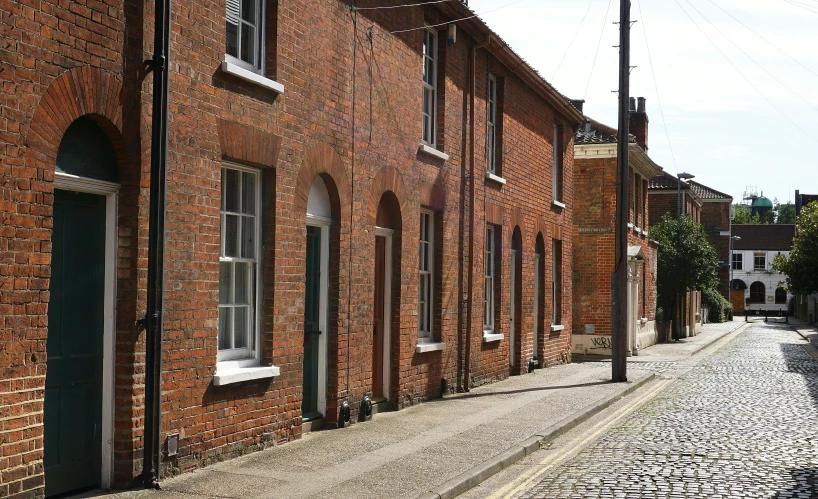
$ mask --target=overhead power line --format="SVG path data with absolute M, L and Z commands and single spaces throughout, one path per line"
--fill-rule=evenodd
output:
M 469 16 L 432 25 L 427 25 L 419 27 L 401 30 L 391 31 L 390 34 L 395 34 L 425 29 L 432 27 L 437 27 L 442 26 L 461 21 L 483 16 L 483 15 L 494 12 L 521 2 L 525 0 L 516 0 L 509 3 L 493 9 Z
M 672 146 L 662 105 L 659 93 L 657 80 L 655 74 L 654 66 L 650 50 L 650 45 L 646 31 L 646 27 L 645 18 L 642 11 L 640 0 L 637 0 L 637 5 L 639 13 L 643 32 L 645 39 L 651 73 L 653 81 L 663 125 L 671 156 L 674 164 L 674 168 L 678 175 L 678 166 Z
M 814 141 L 818 142 L 818 140 L 807 132 L 780 109 L 762 92 L 756 87 L 753 83 L 732 61 L 721 49 L 695 20 L 684 8 L 678 0 L 673 0 L 688 18 L 702 33 L 705 37 L 742 78 L 774 109 L 780 114 L 789 122 L 806 136 Z
M 564 62 L 569 51 L 571 47 L 575 41 L 579 32 L 591 9 L 592 3 L 593 5 L 593 0 L 589 0 L 588 6 L 575 32 L 573 37 L 567 47 L 560 62 L 554 72 L 552 77 L 550 81 L 553 82 L 560 68 Z
M 606 12 L 599 38 L 596 50 L 587 82 L 585 91 L 583 95 L 584 100 L 587 96 L 587 95 L 594 71 L 604 33 L 612 2 L 612 0 L 609 0 L 608 6 Z
M 818 109 L 815 105 L 803 97 L 759 63 L 742 48 L 723 32 L 712 22 L 694 5 L 689 0 L 685 0 L 695 11 L 719 33 L 741 52 L 751 61 L 769 76 L 802 101 L 817 111 Z
M 818 10 L 812 10 L 814 9 L 808 6 L 792 0 L 781 0 L 792 5 L 808 11 L 813 13 L 818 14 Z
M 425 5 L 441 3 L 448 2 L 454 0 L 434 0 L 430 1 L 422 2 L 417 3 L 409 4 L 386 6 L 370 7 L 353 7 L 353 10 L 375 10 L 390 9 L 410 7 L 421 6 Z
M 765 37 L 760 34 L 720 6 L 712 0 L 707 0 L 712 4 L 718 8 L 737 22 L 753 33 L 767 43 L 809 72 L 818 77 L 818 73 L 813 70 L 770 41 Z M 817 2 L 818 0 L 813 0 Z

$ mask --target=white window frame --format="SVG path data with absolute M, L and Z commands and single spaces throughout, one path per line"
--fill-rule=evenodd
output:
M 220 264 L 225 263 L 250 263 L 255 265 L 255 286 L 248 290 L 254 294 L 250 300 L 253 310 L 254 320 L 253 329 L 249 332 L 251 344 L 248 348 L 230 349 L 218 349 L 217 360 L 223 369 L 228 361 L 232 367 L 243 367 L 251 365 L 258 365 L 260 358 L 260 335 L 261 309 L 260 305 L 262 272 L 261 267 L 261 224 L 262 220 L 261 203 L 261 190 L 262 172 L 257 169 L 245 167 L 231 163 L 222 165 L 222 182 L 226 181 L 226 170 L 235 170 L 244 174 L 256 175 L 255 190 L 255 233 L 254 258 L 232 257 L 225 256 L 225 233 L 226 229 L 225 216 L 230 215 L 248 216 L 239 212 L 226 211 L 226 190 L 222 189 L 220 204 L 220 247 L 219 260 Z M 242 236 L 242 224 L 238 223 L 237 239 L 240 243 Z M 239 203 L 241 203 L 243 182 L 239 181 Z M 219 308 L 228 308 L 230 305 L 222 305 L 220 296 Z M 231 333 L 231 342 L 235 334 Z
M 561 241 L 556 240 L 552 240 L 552 315 L 551 322 L 552 326 L 561 325 L 562 323 L 561 310 L 558 315 L 558 307 L 557 292 L 559 288 L 560 298 L 562 298 L 562 282 L 557 282 L 558 269 L 561 278 L 562 256 L 562 252 Z M 557 249 L 558 245 L 560 246 L 558 252 Z
M 634 170 L 634 198 L 633 215 L 634 225 L 637 229 L 641 227 L 640 221 L 641 187 L 641 176 Z
M 488 225 L 486 229 L 485 265 L 484 282 L 484 324 L 483 328 L 485 334 L 490 334 L 495 332 L 495 298 L 494 293 L 496 273 L 496 264 L 495 255 L 496 249 L 495 230 L 494 226 Z
M 244 69 L 263 75 L 265 71 L 266 9 L 266 2 L 262 0 L 227 0 L 227 8 L 225 22 L 225 61 L 230 62 Z M 257 32 L 253 38 L 255 59 L 254 61 L 246 61 L 241 58 L 241 33 L 244 24 L 250 24 L 241 19 L 242 4 L 245 2 L 250 2 L 254 3 L 256 15 L 255 24 L 251 24 Z M 238 14 L 237 23 L 238 29 L 236 35 L 236 43 L 237 51 L 235 56 L 227 52 L 227 20 L 230 15 L 230 6 L 238 4 L 237 16 Z
M 488 74 L 487 91 L 487 171 L 492 174 L 497 175 L 496 160 L 497 104 L 497 80 L 494 75 Z
M 734 252 L 732 258 L 732 270 L 743 270 L 743 254 L 739 252 Z M 738 262 L 738 266 L 736 265 Z
M 419 293 L 418 314 L 418 343 L 433 342 L 434 326 L 434 227 L 434 212 L 427 210 L 420 210 L 419 258 Z M 426 298 L 420 295 L 420 290 L 424 288 L 420 283 L 425 282 Z M 424 238 L 424 233 L 428 233 L 428 237 Z
M 422 118 L 422 143 L 436 148 L 437 93 L 438 51 L 438 34 L 433 28 L 428 27 L 424 30 L 423 51 L 422 49 L 423 67 L 422 71 L 423 77 Z M 430 114 L 426 113 L 423 106 L 427 99 L 427 95 L 431 102 Z M 431 75 L 426 72 L 427 62 L 431 62 Z
M 564 180 L 563 161 L 560 160 L 562 145 L 560 138 L 560 126 L 556 122 L 553 126 L 553 156 L 552 160 L 553 178 L 552 177 L 553 185 L 552 189 L 553 193 L 553 201 L 561 203 L 564 197 Z M 558 184 L 560 187 L 558 190 Z
M 754 252 L 753 257 L 753 270 L 758 271 L 762 271 L 766 270 L 767 266 L 767 256 L 766 252 Z M 759 267 L 757 259 L 762 257 L 764 260 L 763 266 Z

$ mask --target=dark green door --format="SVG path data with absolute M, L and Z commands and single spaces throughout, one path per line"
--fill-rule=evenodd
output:
M 57 190 L 54 197 L 50 298 L 48 311 L 47 368 L 44 408 L 44 459 L 46 495 L 53 495 L 100 484 L 101 470 L 101 405 L 104 278 L 105 197 Z
M 304 334 L 303 389 L 302 418 L 307 421 L 321 416 L 318 412 L 318 373 L 320 330 L 319 320 L 321 312 L 320 308 L 321 274 L 320 270 L 321 256 L 321 228 L 307 225 L 306 278 L 305 299 Z

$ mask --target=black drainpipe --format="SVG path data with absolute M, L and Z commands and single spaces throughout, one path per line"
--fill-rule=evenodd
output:
M 153 70 L 153 95 L 152 118 L 150 194 L 147 303 L 146 315 L 143 320 L 146 328 L 145 393 L 143 468 L 141 478 L 142 484 L 147 487 L 156 487 L 159 471 L 161 423 L 161 369 L 163 325 L 164 258 L 168 110 L 168 78 L 170 31 L 171 0 L 157 0 L 155 6 L 155 20 L 154 57 L 145 63 Z

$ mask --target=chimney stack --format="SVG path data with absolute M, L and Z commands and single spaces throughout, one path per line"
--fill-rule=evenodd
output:
M 629 100 L 629 108 L 630 112 L 636 112 L 636 100 L 634 97 L 630 97 Z
M 585 101 L 584 99 L 570 99 L 571 104 L 581 113 L 583 113 L 583 108 Z
M 646 111 L 646 100 L 643 96 L 637 99 L 630 97 L 630 105 L 631 109 L 629 126 L 631 135 L 635 136 L 637 144 L 647 153 L 648 151 L 648 126 L 649 120 Z

